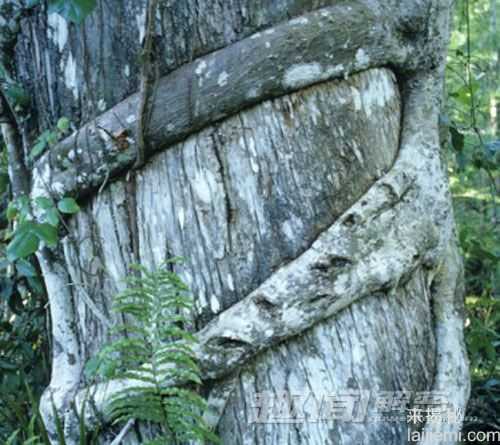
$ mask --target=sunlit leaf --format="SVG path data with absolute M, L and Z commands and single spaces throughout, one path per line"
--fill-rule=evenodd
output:
M 77 213 L 80 209 L 80 208 L 77 203 L 73 198 L 64 198 L 58 202 L 58 209 L 63 213 L 69 214 L 73 214 Z
M 37 276 L 37 272 L 33 265 L 27 260 L 22 258 L 16 262 L 16 269 L 19 275 L 26 277 L 35 277 Z
M 68 131 L 70 127 L 70 121 L 68 118 L 64 117 L 63 117 L 59 119 L 57 123 L 57 127 L 60 131 L 64 133 Z
M 45 243 L 48 247 L 56 247 L 58 240 L 57 229 L 53 225 L 46 223 L 40 224 L 34 224 L 33 231 L 38 238 Z
M 39 246 L 40 239 L 39 238 L 32 229 L 32 226 L 28 224 L 24 224 L 19 226 L 13 238 L 6 249 L 7 258 L 12 262 L 20 258 L 24 258 L 36 252 Z

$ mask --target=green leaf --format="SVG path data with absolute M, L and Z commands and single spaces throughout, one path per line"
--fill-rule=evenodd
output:
M 30 200 L 27 196 L 23 195 L 16 200 L 16 207 L 19 211 L 22 217 L 27 217 L 30 213 L 31 209 Z
M 62 133 L 66 133 L 69 130 L 70 126 L 70 121 L 67 117 L 63 117 L 59 119 L 57 123 L 57 127 Z
M 36 205 L 42 209 L 46 210 L 52 207 L 54 207 L 53 201 L 50 199 L 46 197 L 37 197 L 35 200 Z
M 7 208 L 6 213 L 7 219 L 10 221 L 14 220 L 18 214 L 18 212 L 17 208 L 13 202 L 10 202 Z
M 14 290 L 14 282 L 12 279 L 5 277 L 0 277 L 0 297 L 3 299 L 8 300 L 12 294 Z
M 60 212 L 68 214 L 74 214 L 76 213 L 81 209 L 73 198 L 64 198 L 58 202 L 58 208 Z
M 60 221 L 59 218 L 59 214 L 52 200 L 46 197 L 38 197 L 35 201 L 36 205 L 41 209 L 44 210 L 43 215 L 44 221 L 48 222 L 51 226 L 57 227 Z
M 84 369 L 84 373 L 87 378 L 90 379 L 96 376 L 97 375 L 102 364 L 102 359 L 99 355 L 93 357 L 89 359 L 85 365 Z
M 35 144 L 30 152 L 30 158 L 33 159 L 37 158 L 39 156 L 43 153 L 47 146 L 47 143 L 45 139 L 39 139 L 37 143 Z
M 27 277 L 27 279 L 30 289 L 35 293 L 39 295 L 43 294 L 45 289 L 43 283 L 39 277 Z
M 25 224 L 18 227 L 14 236 L 14 237 L 7 247 L 6 252 L 9 261 L 13 262 L 20 258 L 24 258 L 36 252 L 39 246 L 39 237 Z
M 45 243 L 48 247 L 54 247 L 57 245 L 58 239 L 57 229 L 50 224 L 46 223 L 40 224 L 34 224 L 33 231 L 38 238 Z
M 16 84 L 11 84 L 7 86 L 6 91 L 7 96 L 11 99 L 12 103 L 16 106 L 27 107 L 30 103 L 30 97 L 24 89 L 20 85 Z
M 46 142 L 50 145 L 53 145 L 57 143 L 59 139 L 58 134 L 54 131 L 49 131 L 47 134 L 46 138 Z
M 37 276 L 37 272 L 33 265 L 27 260 L 22 258 L 16 261 L 16 269 L 19 275 L 23 276 L 24 277 L 35 277 Z
M 12 445 L 16 443 L 17 437 L 20 431 L 19 429 L 15 431 L 8 437 L 6 442 L 5 445 Z
M 96 0 L 50 0 L 48 11 L 50 13 L 58 13 L 66 19 L 80 25 L 96 6 Z
M 59 217 L 59 213 L 55 207 L 52 208 L 47 210 L 44 215 L 46 221 L 53 226 L 56 227 L 58 226 L 60 221 Z

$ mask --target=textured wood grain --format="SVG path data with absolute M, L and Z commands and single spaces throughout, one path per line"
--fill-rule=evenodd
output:
M 202 132 L 158 155 L 138 176 L 133 200 L 129 194 L 126 180 L 114 183 L 72 220 L 72 233 L 77 241 L 78 253 L 69 239 L 64 245 L 73 283 L 80 283 L 104 314 L 109 314 L 110 296 L 123 287 L 122 281 L 131 262 L 138 262 L 153 268 L 172 256 L 183 256 L 187 261 L 178 271 L 190 287 L 196 299 L 198 327 L 251 292 L 279 267 L 299 255 L 391 166 L 398 149 L 400 115 L 398 91 L 392 76 L 387 70 L 357 75 L 348 81 L 311 88 L 284 98 L 268 102 L 228 120 L 216 128 Z M 84 356 L 94 353 L 107 329 L 86 306 L 82 299 L 77 324 L 82 338 L 87 338 Z M 372 113 L 384 113 L 387 117 L 382 126 L 371 119 Z M 135 203 L 138 207 L 131 213 L 129 207 Z M 139 245 L 139 252 L 133 252 L 133 244 Z M 137 222 L 130 219 L 130 214 L 137 215 Z M 137 244 L 131 239 L 137 235 Z
M 401 40 L 399 32 L 393 26 L 391 17 L 382 14 L 383 10 L 361 2 L 352 2 L 316 11 L 252 36 L 181 67 L 160 80 L 154 98 L 147 134 L 148 146 L 152 152 L 167 148 L 190 134 L 252 105 L 322 81 L 351 74 L 374 66 L 401 65 L 425 64 L 423 60 L 407 41 Z M 50 182 L 53 194 L 81 196 L 96 190 L 104 182 L 126 170 L 134 161 L 136 154 L 136 124 L 139 96 L 134 94 L 79 130 L 52 149 L 36 163 L 33 191 L 34 196 L 41 193 L 41 184 Z
M 197 305 L 191 327 L 200 341 L 196 353 L 204 373 L 203 391 L 216 409 L 211 422 L 217 426 L 225 444 L 403 443 L 407 429 L 406 421 L 256 426 L 250 422 L 252 400 L 257 391 L 309 391 L 317 395 L 342 389 L 409 390 L 451 389 L 451 402 L 463 409 L 469 393 L 463 343 L 459 260 L 456 255 L 451 207 L 436 134 L 450 5 L 449 0 L 296 0 L 166 1 L 157 17 L 155 43 L 160 49 L 162 78 L 158 85 L 148 138 L 152 148 L 148 164 L 134 176 L 127 173 L 135 157 L 138 55 L 144 29 L 144 0 L 104 0 L 81 28 L 46 13 L 43 4 L 22 20 L 14 66 L 16 77 L 33 97 L 35 108 L 27 121 L 26 146 L 39 130 L 51 127 L 62 114 L 70 117 L 78 130 L 34 164 L 32 196 L 46 195 L 48 183 L 53 194 L 78 196 L 83 210 L 68 220 L 70 231 L 59 248 L 44 253 L 42 267 L 50 298 L 54 343 L 52 380 L 40 405 L 53 441 L 57 442 L 52 401 L 64 419 L 67 444 L 78 444 L 78 420 L 72 408 L 92 392 L 85 416 L 91 427 L 102 421 L 109 395 L 127 381 L 89 387 L 82 370 L 85 362 L 110 338 L 109 327 L 118 320 L 111 310 L 112 296 L 122 287 L 132 261 L 153 267 L 174 254 L 187 258 L 176 270 L 192 288 Z M 428 431 L 457 431 L 461 425 L 427 423 Z M 105 445 L 113 439 L 113 427 L 106 424 L 100 441 Z M 140 441 L 131 431 L 127 438 L 132 445 Z

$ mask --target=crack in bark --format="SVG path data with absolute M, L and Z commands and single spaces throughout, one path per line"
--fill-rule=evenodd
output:
M 233 251 L 232 242 L 232 233 L 231 228 L 235 218 L 236 210 L 232 203 L 230 191 L 231 186 L 229 181 L 226 156 L 222 153 L 221 155 L 221 150 L 224 150 L 223 146 L 223 141 L 221 137 L 218 133 L 218 129 L 216 127 L 211 135 L 210 135 L 215 156 L 219 167 L 219 171 L 221 176 L 224 193 L 225 208 L 226 214 L 226 223 L 228 246 L 226 250 L 227 255 Z

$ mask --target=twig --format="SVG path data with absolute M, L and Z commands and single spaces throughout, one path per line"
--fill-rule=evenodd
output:
M 120 432 L 111 443 L 110 445 L 119 445 L 135 422 L 135 419 L 130 419 L 125 425 Z
M 140 98 L 137 123 L 137 151 L 136 160 L 134 164 L 135 169 L 139 168 L 144 164 L 146 156 L 146 144 L 145 135 L 150 115 L 149 110 L 149 102 L 154 89 L 152 82 L 153 41 L 153 36 L 155 27 L 156 13 L 158 4 L 158 0 L 149 0 L 147 14 L 147 19 L 145 33 L 145 37 L 143 53 L 143 57 L 140 81 Z

